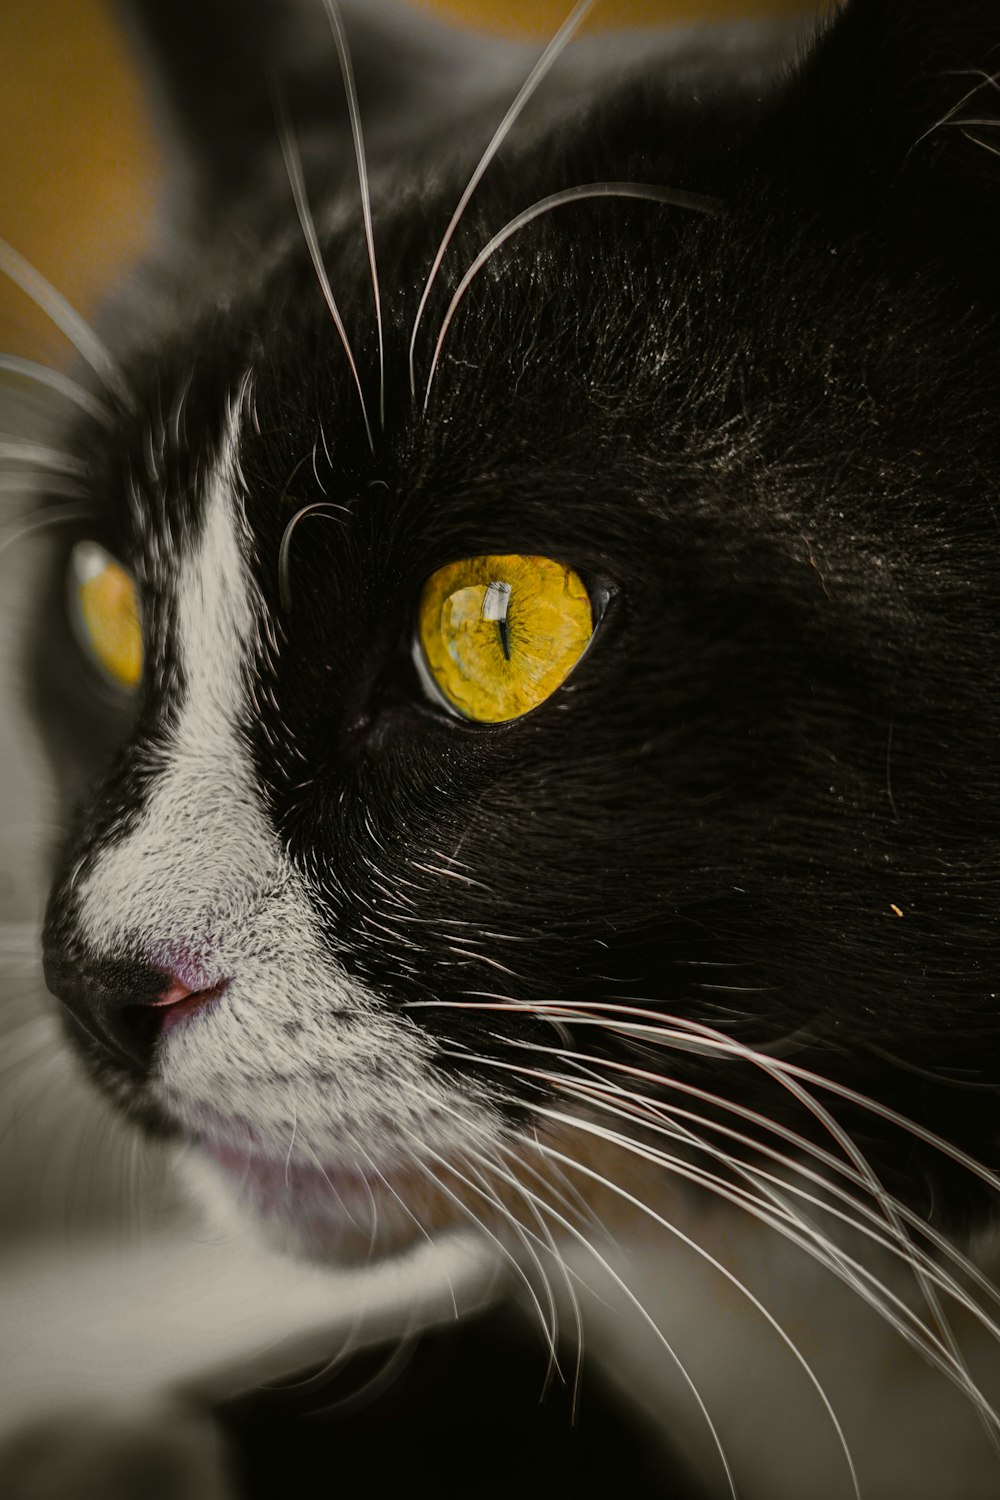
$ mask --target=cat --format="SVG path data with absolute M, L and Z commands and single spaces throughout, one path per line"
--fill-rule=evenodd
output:
M 140 1130 L 178 1145 L 193 1193 L 289 1261 L 355 1270 L 361 1287 L 382 1268 L 466 1259 L 478 1289 L 505 1275 L 572 1386 L 575 1362 L 598 1367 L 662 1442 L 662 1480 L 706 1497 L 991 1497 L 1000 1486 L 996 1262 L 998 1050 L 994 834 L 997 628 L 999 13 L 983 0 L 848 0 L 808 41 L 786 27 L 707 28 L 676 38 L 567 45 L 591 5 L 578 5 L 532 72 L 503 48 L 489 87 L 472 78 L 469 43 L 375 7 L 149 4 L 131 7 L 189 168 L 162 259 L 130 288 L 104 342 L 77 331 L 94 374 L 63 444 L 90 513 L 61 530 L 31 649 L 34 706 L 75 821 L 58 861 L 43 934 L 45 974 L 76 1055 Z

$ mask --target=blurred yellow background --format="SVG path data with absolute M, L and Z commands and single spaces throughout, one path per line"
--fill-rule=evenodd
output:
M 158 178 L 157 153 L 141 91 L 107 0 L 0 0 L 0 237 L 9 240 L 87 316 L 119 267 L 139 254 L 150 231 Z M 704 21 L 800 13 L 811 8 L 810 0 L 601 0 L 589 24 L 596 26 Z M 457 22 L 518 36 L 543 38 L 552 34 L 569 10 L 568 0 L 411 0 L 420 9 Z M 58 362 L 67 356 L 59 337 L 16 289 L 0 284 L 0 349 Z

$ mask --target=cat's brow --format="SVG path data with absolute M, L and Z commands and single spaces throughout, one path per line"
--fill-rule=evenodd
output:
M 303 234 L 322 294 L 343 346 L 357 391 L 369 447 L 374 453 L 374 440 L 357 364 L 346 328 L 329 280 L 307 194 L 300 155 L 287 104 L 280 89 L 275 85 L 272 91 L 272 103 L 287 174 Z
M 462 193 L 435 254 L 414 319 L 409 348 L 409 372 L 411 395 L 416 400 L 415 351 L 419 327 L 435 280 L 455 232 L 479 183 L 522 111 L 580 27 L 597 0 L 578 0 L 572 11 L 548 44 L 498 126 Z
M 380 395 L 379 400 L 380 428 L 385 429 L 385 380 L 383 334 L 380 291 L 372 220 L 368 172 L 354 70 L 337 0 L 322 0 L 332 28 L 348 105 L 362 204 L 362 214 L 372 283 L 378 342 Z

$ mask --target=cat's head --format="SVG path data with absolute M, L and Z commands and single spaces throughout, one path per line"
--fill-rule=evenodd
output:
M 773 1147 L 765 1119 L 814 1143 L 838 1119 L 901 1201 L 954 1218 L 975 1207 L 975 1178 L 887 1111 L 995 1166 L 1000 1055 L 996 840 L 1000 657 L 1000 369 L 995 268 L 1000 250 L 1000 22 L 992 5 L 859 1 L 762 85 L 779 37 L 750 29 L 665 47 L 616 74 L 596 47 L 546 77 L 465 209 L 438 274 L 428 280 L 451 214 L 515 88 L 472 105 L 466 45 L 399 52 L 369 19 L 351 31 L 369 157 L 377 300 L 328 14 L 317 5 L 277 39 L 253 6 L 204 30 L 202 6 L 149 10 L 183 127 L 203 143 L 182 252 L 131 301 L 148 334 L 122 327 L 117 376 L 73 437 L 93 518 L 66 539 L 36 644 L 38 705 L 78 810 L 47 913 L 44 962 L 74 1040 L 99 1080 L 138 1120 L 190 1142 L 209 1173 L 283 1241 L 316 1256 L 356 1257 L 471 1221 L 572 1213 L 573 1159 L 621 1184 L 636 1140 L 704 1165 L 697 1141 L 729 1128 Z

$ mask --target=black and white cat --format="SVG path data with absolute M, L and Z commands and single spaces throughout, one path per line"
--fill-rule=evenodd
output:
M 292 1256 L 359 1271 L 474 1245 L 551 1331 L 559 1324 L 661 1432 L 703 1496 L 986 1498 L 1000 1493 L 1000 1315 L 994 1283 L 1000 1081 L 997 754 L 1000 737 L 1000 496 L 1000 10 L 985 0 L 852 0 L 806 49 L 788 29 L 732 27 L 668 38 L 566 45 L 590 5 L 579 5 L 518 94 L 519 55 L 503 51 L 485 88 L 466 42 L 376 7 L 133 4 L 192 170 L 175 210 L 170 254 L 131 290 L 105 347 L 77 333 L 95 375 L 64 444 L 90 515 L 66 528 L 33 649 L 36 701 L 75 819 L 47 910 L 44 968 L 74 1044 L 100 1085 L 142 1129 L 178 1142 L 200 1197 Z

